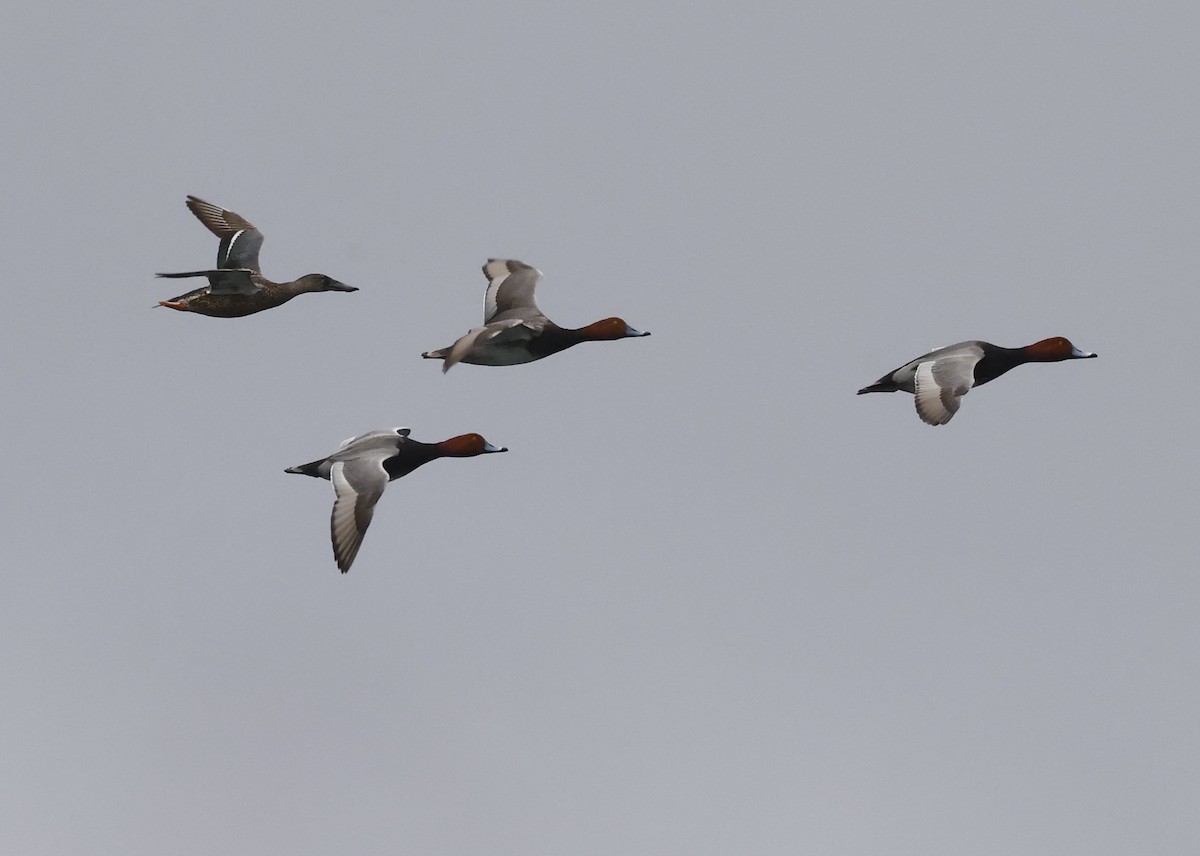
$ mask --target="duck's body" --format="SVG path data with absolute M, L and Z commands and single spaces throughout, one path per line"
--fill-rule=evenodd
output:
M 870 385 L 859 390 L 857 394 L 904 391 L 914 394 L 917 413 L 926 424 L 939 425 L 947 423 L 959 409 L 961 398 L 973 387 L 985 384 L 1022 364 L 1032 362 L 1057 362 L 1071 359 L 1094 358 L 1096 354 L 1082 351 L 1062 337 L 1053 337 L 1021 348 L 1005 348 L 979 340 L 971 340 L 936 349 L 901 366 Z
M 221 239 L 216 269 L 156 274 L 166 278 L 207 277 L 209 285 L 158 303 L 169 308 L 216 317 L 241 317 L 281 305 L 299 294 L 323 291 L 358 291 L 356 287 L 346 285 L 324 274 L 309 274 L 291 282 L 273 282 L 262 275 L 259 266 L 258 254 L 264 239 L 260 231 L 241 216 L 193 196 L 187 196 L 187 206 L 200 221 Z
M 483 326 L 473 329 L 448 347 L 422 353 L 423 358 L 444 360 L 443 373 L 459 362 L 491 366 L 515 365 L 534 361 L 567 349 L 582 342 L 611 340 L 650 335 L 631 327 L 620 318 L 610 318 L 576 329 L 561 327 L 546 317 L 537 306 L 534 292 L 542 275 L 539 270 L 516 260 L 489 259 L 482 269 L 489 283 L 485 298 L 485 317 Z
M 212 317 L 241 317 L 278 306 L 303 293 L 327 291 L 357 291 L 356 287 L 347 286 L 322 274 L 310 274 L 292 282 L 274 283 L 256 272 L 247 270 L 210 270 L 181 273 L 157 274 L 161 277 L 175 278 L 205 276 L 209 279 L 209 286 L 197 289 L 166 301 L 160 301 L 159 305 L 182 311 L 194 312 Z
M 393 428 L 372 431 L 344 441 L 338 451 L 322 459 L 290 468 L 284 471 L 330 480 L 335 488 L 335 501 L 331 517 L 331 538 L 336 562 L 342 573 L 347 573 L 357 554 L 374 510 L 388 482 L 407 475 L 426 463 L 441 457 L 473 457 L 481 454 L 508 451 L 503 447 L 495 447 L 478 434 L 465 434 L 437 443 L 425 443 L 409 439 L 410 428 Z

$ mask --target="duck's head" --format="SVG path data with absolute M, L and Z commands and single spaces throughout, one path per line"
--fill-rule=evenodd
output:
M 324 274 L 308 274 L 296 281 L 301 286 L 302 290 L 309 292 L 339 291 L 344 292 L 352 292 L 360 290 L 356 287 L 347 285 Z
M 611 317 L 583 327 L 578 331 L 583 338 L 598 341 L 619 339 L 623 338 L 649 336 L 649 332 L 636 329 L 619 317 Z
M 508 452 L 507 447 L 498 447 L 490 443 L 482 436 L 476 433 L 469 433 L 448 439 L 437 444 L 443 455 L 450 457 L 470 457 L 488 453 Z
M 1094 358 L 1098 356 L 1096 353 L 1086 352 L 1075 346 L 1065 337 L 1051 337 L 1028 346 L 1024 349 L 1033 361 L 1062 361 L 1071 359 Z

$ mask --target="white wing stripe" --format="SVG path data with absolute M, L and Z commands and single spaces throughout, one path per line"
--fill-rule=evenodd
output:
M 220 264 L 225 266 L 233 252 L 234 247 L 238 239 L 247 231 L 243 229 L 237 231 L 229 240 L 224 258 L 221 259 Z
M 486 292 L 485 299 L 485 314 L 484 323 L 486 323 L 497 314 L 498 309 L 497 298 L 497 294 L 502 284 L 507 280 L 510 274 L 505 267 L 503 273 L 489 280 L 489 286 Z

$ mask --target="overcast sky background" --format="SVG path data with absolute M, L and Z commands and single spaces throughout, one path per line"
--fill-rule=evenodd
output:
M 5 569 L 0 607 L 0 849 L 12 854 L 933 854 L 1196 853 L 1200 847 L 1200 602 L 1194 342 L 1198 307 L 1199 8 L 1190 2 L 434 4 L 213 2 L 188 8 L 127 2 L 16 5 L 5 13 L 2 236 L 7 282 L 0 385 L 9 470 L 0 488 Z M 480 323 L 487 257 L 515 257 L 542 269 L 541 308 L 566 327 L 618 314 L 653 337 L 583 346 L 530 366 L 451 370 L 418 357 Z M 477 430 L 510 454 L 436 462 L 388 487 L 352 572 L 338 574 L 329 548 L 330 485 L 282 473 L 369 429 L 401 425 L 426 442 Z M 188 192 L 239 212 L 264 231 L 263 273 L 279 281 L 322 271 L 362 291 L 304 296 L 268 313 L 226 321 L 150 308 L 186 288 L 152 274 L 211 266 L 218 243 L 183 206 Z M 907 394 L 855 397 L 855 390 L 931 347 L 975 337 L 1011 347 L 1064 334 L 1099 360 L 1023 367 L 968 396 L 950 426 L 922 425 Z

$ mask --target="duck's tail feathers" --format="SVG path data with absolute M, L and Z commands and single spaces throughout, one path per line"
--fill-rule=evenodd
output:
M 321 477 L 319 470 L 320 465 L 325 461 L 320 460 L 301 465 L 296 466 L 285 469 L 285 473 L 294 474 L 302 474 L 319 478 Z

